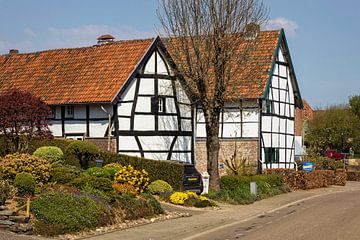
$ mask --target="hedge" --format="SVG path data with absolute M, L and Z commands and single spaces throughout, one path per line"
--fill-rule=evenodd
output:
M 101 152 L 99 158 L 100 159 L 104 160 L 104 164 L 115 163 L 119 163 L 125 166 L 129 165 L 133 166 L 137 170 L 145 169 L 149 174 L 150 182 L 157 180 L 163 180 L 169 183 L 175 190 L 179 190 L 182 186 L 183 182 L 184 166 L 181 164 L 175 162 L 155 160 L 146 159 L 137 157 L 107 152 Z
M 269 169 L 264 172 L 267 174 L 272 174 L 276 173 L 282 175 L 284 179 L 284 183 L 288 185 L 291 189 L 304 189 L 302 190 L 311 189 L 325 187 L 332 185 L 339 185 L 344 186 L 346 183 L 346 175 L 345 171 L 341 169 L 335 170 L 317 170 L 309 172 L 305 171 L 296 171 L 292 169 Z
M 360 181 L 360 171 L 349 171 L 345 174 L 347 174 L 347 180 L 350 181 Z
M 239 176 L 225 176 L 221 177 L 220 182 L 220 191 L 216 192 L 210 191 L 208 196 L 216 200 L 227 202 L 233 204 L 249 204 L 255 201 L 273 196 L 279 194 L 284 193 L 290 191 L 283 183 L 283 177 L 279 174 L 269 174 L 267 175 Z M 258 194 L 256 195 L 251 194 L 250 189 L 250 182 L 256 182 L 257 184 Z

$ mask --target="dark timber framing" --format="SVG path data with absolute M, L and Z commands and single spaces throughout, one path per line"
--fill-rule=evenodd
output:
M 145 153 L 167 153 L 167 160 L 173 160 L 172 157 L 173 153 L 191 153 L 191 163 L 194 163 L 194 157 L 195 159 L 193 133 L 194 129 L 193 118 L 193 110 L 191 107 L 191 117 L 182 117 L 179 104 L 185 104 L 177 102 L 177 92 L 175 82 L 177 78 L 174 76 L 170 76 L 171 72 L 163 56 L 163 50 L 156 46 L 155 48 L 151 47 L 141 62 L 137 71 L 133 75 L 133 81 L 135 81 L 135 91 L 133 100 L 122 101 L 120 98 L 121 94 L 127 87 L 123 87 L 123 91 L 119 91 L 118 100 L 116 105 L 123 103 L 132 103 L 131 112 L 130 116 L 121 115 L 115 114 L 117 115 L 116 119 L 122 118 L 130 120 L 130 130 L 119 130 L 117 126 L 113 134 L 117 136 L 117 143 L 118 147 L 117 151 L 120 153 L 138 153 L 141 157 L 145 157 Z M 144 136 L 152 136 L 167 137 L 172 136 L 173 138 L 169 146 L 168 150 L 145 150 L 141 143 L 140 138 Z M 135 116 L 154 116 L 154 130 L 142 130 L 136 129 Z M 176 117 L 177 123 L 176 130 L 163 130 L 159 129 L 159 121 L 160 116 Z M 119 136 L 134 136 L 138 149 L 123 149 L 119 148 Z M 147 112 L 136 110 L 139 97 L 150 98 L 151 104 L 155 104 L 151 100 L 151 98 L 155 99 L 156 108 L 151 106 L 151 111 Z M 179 137 L 191 137 L 191 143 L 190 150 L 174 150 L 175 144 Z M 141 82 L 147 79 L 152 79 L 154 82 L 154 90 L 153 94 L 139 94 Z M 171 88 L 172 94 L 161 95 L 159 92 L 159 79 L 171 81 Z M 159 98 L 165 99 L 164 104 L 172 99 L 175 107 L 175 112 L 167 112 L 165 105 L 164 111 L 159 112 L 158 104 Z M 155 73 L 145 73 L 145 66 L 150 59 L 153 53 L 155 53 Z M 162 73 L 158 75 L 158 57 L 165 63 L 168 75 Z M 182 127 L 182 120 L 191 120 L 191 130 L 185 131 Z

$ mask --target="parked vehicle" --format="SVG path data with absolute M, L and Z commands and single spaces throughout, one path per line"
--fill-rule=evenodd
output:
M 184 165 L 184 169 L 183 186 L 185 191 L 190 191 L 200 194 L 202 193 L 203 189 L 202 175 L 197 171 L 194 165 Z
M 326 150 L 323 154 L 324 157 L 326 157 L 339 160 L 345 159 L 347 156 L 347 154 L 339 152 L 335 150 Z

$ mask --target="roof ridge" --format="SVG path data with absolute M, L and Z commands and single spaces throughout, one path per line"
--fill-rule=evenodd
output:
M 44 50 L 29 52 L 24 52 L 13 54 L 5 53 L 7 54 L 0 54 L 0 58 L 3 57 L 15 56 L 24 55 L 38 54 L 55 51 L 62 51 L 66 50 L 71 51 L 82 50 L 94 48 L 103 47 L 111 45 L 122 44 L 137 42 L 153 41 L 156 37 L 151 37 L 153 38 L 132 39 L 119 40 L 111 42 L 106 44 L 100 45 L 95 44 L 90 46 L 77 47 L 61 48 L 57 48 Z

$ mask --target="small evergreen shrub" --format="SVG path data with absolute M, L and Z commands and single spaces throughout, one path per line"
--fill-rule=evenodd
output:
M 35 185 L 36 187 L 35 181 L 31 174 L 24 172 L 22 173 L 18 173 L 15 178 L 14 183 L 14 185 L 17 189 L 17 194 L 20 196 L 29 195 L 33 195 L 35 192 Z
M 107 178 L 111 180 L 114 180 L 115 175 L 117 172 L 118 171 L 114 168 L 104 167 L 105 168 L 93 167 L 92 168 L 88 168 L 85 172 L 85 174 L 92 176 L 99 177 Z
M 99 151 L 97 147 L 93 143 L 85 141 L 73 141 L 73 142 L 69 144 L 65 152 L 65 162 L 66 164 L 78 166 L 82 168 L 82 169 L 86 169 L 92 166 L 95 166 L 95 161 L 98 157 L 99 155 Z
M 45 183 L 49 179 L 49 175 L 50 165 L 47 161 L 41 158 L 32 155 L 26 154 L 20 154 L 16 153 L 14 154 L 10 154 L 5 156 L 4 158 L 0 159 L 0 175 L 2 175 L 4 179 L 8 179 L 10 181 L 14 180 L 17 173 L 26 172 L 32 175 L 36 182 L 37 183 Z
M 72 166 L 52 165 L 50 171 L 50 176 L 49 180 L 50 182 L 54 182 L 62 184 L 65 184 L 70 182 L 81 175 L 81 173 L 80 169 L 79 169 L 74 166 Z
M 85 185 L 81 190 L 80 192 L 89 196 L 90 198 L 95 197 L 99 198 L 99 199 L 105 203 L 111 203 L 113 200 L 112 195 L 103 191 L 99 189 L 96 189 L 88 185 Z
M 151 194 L 158 195 L 162 194 L 166 192 L 170 192 L 173 191 L 172 187 L 166 182 L 162 180 L 157 180 L 149 184 L 149 186 L 147 188 Z
M 124 184 L 128 184 L 132 185 L 135 189 L 137 193 L 139 193 L 143 192 L 146 187 L 149 183 L 149 179 L 148 174 L 144 169 L 140 170 L 138 170 L 134 169 L 130 164 L 129 166 L 125 166 L 120 169 L 115 175 L 115 183 Z
M 94 200 L 86 196 L 77 195 L 63 192 L 48 192 L 31 202 L 31 209 L 37 220 L 34 226 L 34 233 L 42 235 L 51 235 L 51 236 L 75 232 L 99 226 L 99 223 L 105 210 Z
M 160 204 L 155 198 L 148 194 L 143 193 L 136 197 L 128 194 L 116 195 L 116 206 L 122 209 L 124 213 L 124 219 L 128 220 L 132 220 L 140 218 L 144 218 L 151 217 L 155 215 L 164 213 L 164 210 L 162 209 Z
M 80 176 L 72 180 L 69 184 L 71 186 L 77 187 L 78 189 L 82 189 L 87 186 L 89 186 L 95 189 L 101 190 L 105 192 L 109 192 L 113 191 L 112 184 L 111 180 L 110 180 L 107 178 L 98 177 L 90 176 L 85 174 L 81 174 Z
M 35 156 L 42 158 L 46 160 L 51 164 L 63 161 L 64 156 L 63 152 L 59 147 L 51 146 L 45 146 L 37 149 L 33 154 Z

